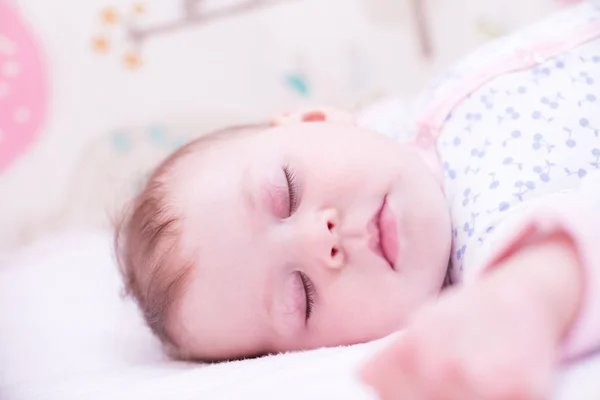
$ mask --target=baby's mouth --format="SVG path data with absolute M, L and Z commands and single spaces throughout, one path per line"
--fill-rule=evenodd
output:
M 371 235 L 369 241 L 369 248 L 379 256 L 386 260 L 392 270 L 395 270 L 395 262 L 397 255 L 398 242 L 397 241 L 397 233 L 395 217 L 389 208 L 386 195 L 380 207 L 369 223 L 368 230 Z

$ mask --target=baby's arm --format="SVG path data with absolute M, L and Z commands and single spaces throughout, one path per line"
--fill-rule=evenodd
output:
M 374 387 L 383 399 L 505 399 L 543 399 L 550 388 L 561 340 L 575 317 L 580 300 L 581 276 L 577 256 L 568 238 L 563 235 L 555 235 L 537 243 L 531 243 L 498 264 L 497 268 L 476 285 L 451 290 L 434 305 L 420 312 L 406 332 L 370 362 L 362 371 L 363 379 Z
M 507 241 L 488 259 L 476 284 L 452 289 L 435 304 L 421 311 L 403 335 L 368 364 L 363 370 L 363 379 L 376 388 L 383 398 L 455 399 L 504 399 L 508 398 L 531 399 L 545 398 L 551 388 L 553 373 L 559 359 L 582 355 L 597 347 L 600 336 L 597 317 L 600 256 L 600 242 L 593 231 L 600 223 L 599 200 L 597 194 L 600 184 L 568 198 L 567 202 L 552 204 L 533 213 Z
M 571 328 L 580 308 L 583 288 L 583 272 L 579 257 L 571 238 L 565 232 L 558 232 L 548 237 L 526 244 L 513 254 L 497 261 L 493 271 L 485 279 L 489 280 L 489 284 L 498 287 L 502 295 L 509 296 L 522 296 L 525 303 L 530 303 L 537 314 L 546 322 L 548 331 L 558 343 L 562 342 Z

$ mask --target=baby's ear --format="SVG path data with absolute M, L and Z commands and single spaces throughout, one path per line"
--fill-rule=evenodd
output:
M 355 125 L 356 123 L 355 117 L 351 114 L 347 112 L 332 108 L 316 107 L 310 107 L 291 112 L 284 112 L 274 116 L 271 120 L 271 125 L 276 126 L 280 126 L 305 123 L 326 122 L 341 124 Z

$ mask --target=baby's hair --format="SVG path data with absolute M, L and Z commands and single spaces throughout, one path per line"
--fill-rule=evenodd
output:
M 152 331 L 160 340 L 170 355 L 179 358 L 188 358 L 185 351 L 171 333 L 167 325 L 168 317 L 173 305 L 185 289 L 186 281 L 194 263 L 185 256 L 179 247 L 181 231 L 181 216 L 178 209 L 172 203 L 169 184 L 171 174 L 176 173 L 176 169 L 191 153 L 195 154 L 217 140 L 233 138 L 242 132 L 258 131 L 267 127 L 263 124 L 232 127 L 203 136 L 187 144 L 168 157 L 155 169 L 144 186 L 117 220 L 115 226 L 114 245 L 117 262 L 124 281 L 125 293 L 134 298 L 146 322 Z

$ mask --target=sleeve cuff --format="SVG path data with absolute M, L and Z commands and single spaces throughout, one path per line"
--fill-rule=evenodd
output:
M 483 261 L 478 269 L 478 275 L 482 275 L 494 268 L 498 261 L 506 257 L 529 241 L 545 237 L 560 231 L 566 233 L 572 240 L 582 262 L 584 285 L 583 301 L 575 322 L 565 340 L 563 350 L 563 361 L 570 361 L 600 349 L 600 236 L 597 232 L 600 227 L 600 178 L 588 179 L 578 191 L 568 195 L 554 197 L 534 211 L 527 214 L 494 249 Z

